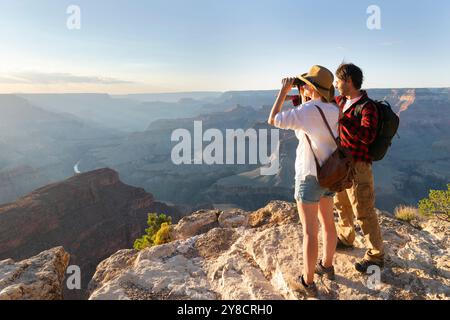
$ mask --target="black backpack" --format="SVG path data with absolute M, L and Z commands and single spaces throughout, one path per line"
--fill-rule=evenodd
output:
M 400 120 L 398 115 L 393 111 L 388 101 L 380 101 L 367 99 L 364 103 L 355 107 L 354 115 L 359 117 L 361 116 L 363 107 L 368 103 L 366 102 L 372 101 L 376 105 L 378 112 L 379 119 L 377 129 L 377 134 L 375 139 L 369 147 L 369 153 L 373 160 L 374 161 L 378 161 L 383 159 L 386 154 L 389 147 L 391 146 L 393 137 L 396 135 L 399 125 Z

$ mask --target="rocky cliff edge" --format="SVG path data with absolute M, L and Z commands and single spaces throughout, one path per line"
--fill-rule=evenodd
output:
M 295 204 L 281 201 L 272 201 L 265 207 L 253 212 L 235 210 L 224 212 L 216 210 L 198 211 L 174 224 L 172 232 L 176 240 L 170 243 L 140 251 L 122 250 L 100 263 L 90 285 L 90 300 L 103 299 L 305 299 L 303 295 L 297 292 L 296 279 L 301 272 L 302 260 L 302 231 Z M 419 229 L 379 211 L 379 216 L 387 252 L 386 266 L 379 275 L 380 282 L 376 273 L 361 276 L 352 265 L 364 254 L 364 237 L 358 232 L 355 249 L 337 252 L 335 257 L 336 281 L 316 278 L 321 299 L 450 299 L 450 252 L 449 223 L 433 219 L 423 222 Z

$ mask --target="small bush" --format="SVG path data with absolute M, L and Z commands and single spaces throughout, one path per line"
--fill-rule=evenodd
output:
M 161 226 L 161 227 L 156 234 L 154 242 L 154 245 L 160 245 L 166 243 L 168 243 L 172 241 L 172 238 L 170 232 L 170 225 L 167 223 L 163 223 Z
M 156 245 L 169 242 L 173 239 L 170 238 L 170 233 L 171 217 L 164 214 L 158 215 L 155 213 L 149 213 L 147 221 L 148 228 L 145 230 L 146 234 L 141 237 L 134 242 L 134 249 L 140 250 Z
M 418 217 L 418 211 L 416 208 L 409 206 L 402 205 L 397 207 L 396 206 L 394 213 L 396 218 L 402 221 L 409 222 L 413 220 Z
M 430 216 L 434 215 L 443 220 L 450 221 L 450 184 L 447 185 L 447 190 L 430 190 L 428 198 L 422 199 L 419 203 L 419 210 L 420 214 L 426 216 Z

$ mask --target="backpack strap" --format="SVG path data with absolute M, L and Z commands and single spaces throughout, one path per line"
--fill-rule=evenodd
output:
M 338 138 L 335 138 L 331 128 L 322 110 L 319 106 L 315 105 L 315 106 L 318 110 L 319 111 L 322 118 L 327 127 L 328 130 L 333 140 L 336 144 L 337 147 L 339 147 L 339 143 Z
M 318 160 L 316 156 L 312 147 L 312 144 L 310 139 L 308 135 L 305 132 L 305 136 L 309 144 L 315 160 L 316 166 L 316 170 L 318 171 L 320 167 L 319 161 Z
M 371 102 L 376 103 L 373 101 L 369 98 L 368 97 L 365 101 L 360 104 L 357 103 L 356 107 L 355 105 L 354 115 L 357 117 L 361 116 L 363 108 L 365 107 L 367 103 Z
M 362 117 L 362 111 L 365 106 L 370 102 L 374 104 L 376 108 L 378 116 L 377 131 L 378 132 L 381 130 L 383 117 L 383 113 L 382 113 L 377 105 L 382 104 L 391 108 L 391 107 L 388 101 L 384 100 L 380 101 L 367 98 L 364 102 L 355 106 L 354 115 L 356 117 Z
M 336 144 L 337 148 L 339 148 L 339 142 L 338 138 L 335 138 L 331 128 L 322 110 L 319 106 L 315 105 L 315 106 L 318 110 L 333 140 Z M 306 138 L 310 146 L 312 152 L 314 156 L 317 168 L 317 169 L 320 168 L 320 165 L 318 160 L 313 150 L 311 141 L 308 135 L 305 133 Z

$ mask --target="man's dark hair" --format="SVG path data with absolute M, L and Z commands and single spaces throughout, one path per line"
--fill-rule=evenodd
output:
M 351 63 L 342 63 L 338 68 L 336 72 L 336 77 L 340 79 L 345 81 L 349 79 L 349 77 L 352 81 L 354 86 L 357 90 L 361 89 L 364 78 L 363 77 L 363 73 L 361 69 L 357 66 Z

